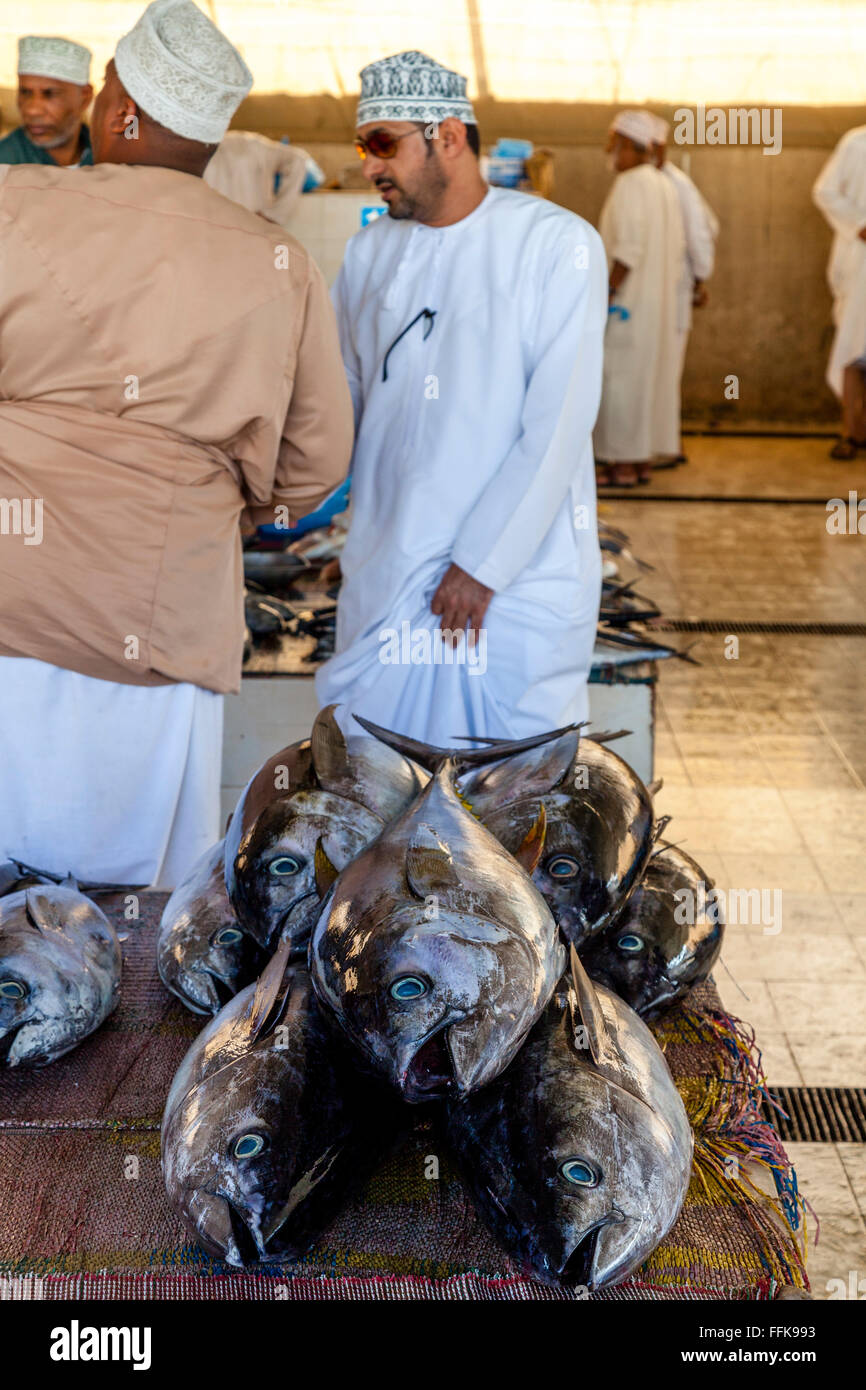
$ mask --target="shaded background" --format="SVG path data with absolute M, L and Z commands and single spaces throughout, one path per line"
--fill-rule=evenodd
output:
M 304 145 L 331 177 L 354 159 L 351 141 L 359 69 L 367 62 L 407 47 L 421 48 L 468 75 L 485 147 L 502 135 L 526 137 L 555 151 L 557 201 L 595 222 L 611 178 L 600 148 L 613 113 L 624 105 L 646 104 L 669 119 L 682 107 L 779 107 L 782 112 L 782 152 L 768 157 L 756 146 L 671 146 L 671 157 L 691 174 L 719 216 L 721 231 L 709 306 L 696 317 L 684 383 L 685 420 L 726 430 L 827 428 L 836 418 L 835 402 L 823 379 L 832 332 L 825 270 L 831 234 L 811 202 L 811 185 L 843 131 L 866 120 L 866 0 L 727 0 L 614 0 L 441 0 L 430 13 L 415 0 L 386 0 L 372 7 L 350 0 L 202 0 L 202 5 L 236 43 L 257 78 L 253 93 L 241 108 L 233 125 Z M 93 48 L 96 83 L 118 38 L 141 13 L 141 0 L 22 0 L 0 16 L 0 103 L 5 127 L 14 124 L 15 44 L 21 32 L 62 33 Z M 732 373 L 739 378 L 739 401 L 724 400 L 724 381 Z

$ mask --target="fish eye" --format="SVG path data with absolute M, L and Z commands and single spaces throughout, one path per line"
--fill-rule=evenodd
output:
M 27 995 L 27 990 L 22 984 L 12 979 L 0 981 L 0 999 L 17 1000 L 23 999 Z
M 624 935 L 618 939 L 617 944 L 618 948 L 625 953 L 630 954 L 636 954 L 644 950 L 644 940 L 637 935 L 629 933 Z
M 240 929 L 233 927 L 227 927 L 218 931 L 213 938 L 213 944 L 225 946 L 230 945 L 234 945 L 242 939 L 243 934 Z
M 236 1140 L 233 1151 L 235 1157 L 245 1159 L 258 1155 L 265 1147 L 265 1138 L 259 1134 L 251 1133 L 243 1135 Z
M 579 870 L 579 865 L 576 859 L 567 855 L 559 855 L 550 859 L 546 865 L 547 871 L 552 878 L 560 880 L 569 879 L 575 877 Z
M 299 872 L 301 868 L 300 862 L 295 858 L 291 856 L 282 856 L 270 862 L 269 869 L 269 873 L 274 876 L 290 876 Z
M 570 1159 L 560 1165 L 560 1174 L 572 1185 L 584 1187 L 594 1187 L 598 1185 L 599 1178 L 593 1167 L 582 1159 Z
M 390 987 L 390 994 L 394 999 L 402 1002 L 415 1000 L 429 993 L 429 986 L 425 981 L 416 976 L 406 975 L 395 980 Z

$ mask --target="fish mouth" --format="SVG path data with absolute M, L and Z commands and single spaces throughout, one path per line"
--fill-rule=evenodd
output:
M 24 1022 L 11 1028 L 4 1034 L 0 1038 L 0 1065 L 5 1065 L 7 1063 L 16 1039 L 19 1033 L 24 1026 Z
M 224 1196 L 228 1211 L 233 1244 L 226 1249 L 226 1262 L 246 1268 L 267 1258 L 267 1253 L 261 1240 L 256 1238 L 243 1216 L 231 1200 Z
M 235 998 L 235 990 L 226 979 L 210 969 L 205 969 L 202 973 L 211 980 L 218 1002 L 218 1011 Z
M 557 1282 L 568 1287 L 580 1285 L 592 1288 L 593 1278 L 593 1271 L 600 1232 L 608 1223 L 608 1218 L 604 1218 L 582 1236 L 579 1242 L 569 1253 L 556 1273 Z
M 412 1104 L 449 1095 L 455 1088 L 455 1074 L 453 1061 L 448 1045 L 446 1024 L 428 1037 L 416 1051 L 407 1069 L 402 1089 L 405 1099 Z

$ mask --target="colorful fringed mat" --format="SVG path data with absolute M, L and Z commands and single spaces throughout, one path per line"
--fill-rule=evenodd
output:
M 165 894 L 144 894 L 139 921 L 125 921 L 120 895 L 102 901 L 124 940 L 122 1004 L 103 1028 L 72 1054 L 40 1072 L 0 1071 L 0 1298 L 32 1298 L 526 1300 L 577 1299 L 581 1294 L 542 1287 L 517 1271 L 481 1224 L 430 1119 L 425 1117 L 300 1264 L 249 1274 L 218 1264 L 189 1242 L 166 1200 L 159 1165 L 159 1126 L 164 1099 L 178 1065 L 202 1023 L 163 990 L 155 969 L 155 936 Z M 684 1208 L 676 1225 L 638 1273 L 620 1287 L 590 1295 L 596 1299 L 767 1299 L 785 1284 L 805 1288 L 805 1207 L 781 1143 L 760 1109 L 768 1100 L 754 1038 L 722 1011 L 716 990 L 708 983 L 655 1027 L 695 1130 L 695 1168 Z

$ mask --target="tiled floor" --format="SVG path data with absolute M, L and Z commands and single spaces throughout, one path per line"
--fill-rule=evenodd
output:
M 687 849 L 724 890 L 767 889 L 763 911 L 727 929 L 723 965 L 715 974 L 726 1007 L 755 1026 L 771 1084 L 866 1086 L 866 637 L 740 636 L 736 656 L 721 635 L 699 637 L 693 650 L 702 665 L 665 662 L 658 690 L 656 775 L 664 779 L 658 810 L 674 817 L 668 835 Z M 866 622 L 866 536 L 829 536 L 823 507 L 618 501 L 603 505 L 603 514 L 628 531 L 634 551 L 657 567 L 639 586 L 659 601 L 666 616 L 726 620 Z M 830 1279 L 866 1278 L 866 1145 L 792 1144 L 802 1188 L 821 1217 L 821 1236 L 808 1265 L 816 1296 L 827 1298 Z M 778 467 L 779 443 L 772 441 L 767 471 Z
M 847 489 L 838 492 L 840 477 L 859 478 L 861 495 L 866 489 L 866 460 L 860 459 L 851 464 L 841 464 L 828 457 L 833 437 L 775 437 L 686 435 L 683 446 L 689 459 L 689 466 L 655 470 L 650 484 L 640 488 L 641 493 L 652 495 L 734 496 L 826 499 L 838 496 L 847 497 Z

